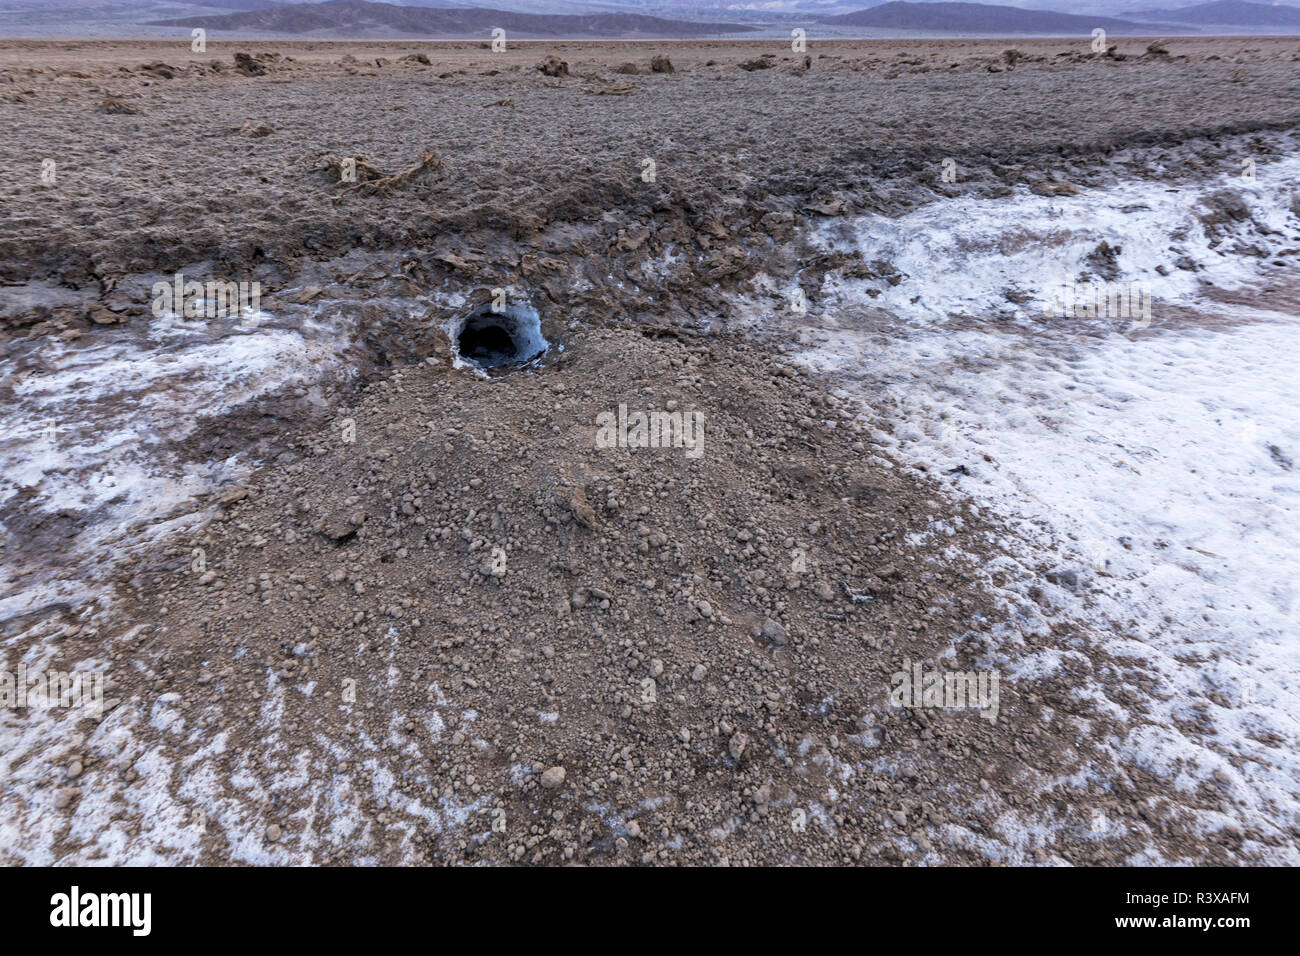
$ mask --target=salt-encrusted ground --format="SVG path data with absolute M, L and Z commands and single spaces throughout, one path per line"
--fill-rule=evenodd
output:
M 1284 838 L 1272 859 L 1294 863 L 1300 772 L 1295 756 L 1300 732 L 1300 585 L 1300 471 L 1300 389 L 1294 359 L 1300 340 L 1295 259 L 1272 256 L 1300 241 L 1294 210 L 1297 159 L 1267 165 L 1253 182 L 1236 176 L 1182 184 L 1135 183 L 1060 199 L 1025 195 L 1008 202 L 975 201 L 933 206 L 898 220 L 867 219 L 832 230 L 894 264 L 911 280 L 871 298 L 867 281 L 836 279 L 820 290 L 821 309 L 836 321 L 806 358 L 842 377 L 875 419 L 889 424 L 877 436 L 892 453 L 937 475 L 1002 519 L 1019 559 L 989 567 L 1001 591 L 1023 611 L 1014 629 L 1046 636 L 1041 606 L 1072 621 L 1088 645 L 1113 658 L 1113 667 L 1080 678 L 1076 692 L 1122 713 L 1129 728 L 1108 742 L 1120 765 L 1140 767 L 1168 779 L 1174 794 L 1215 788 L 1230 796 L 1237 814 L 1204 813 L 1207 835 L 1246 818 Z M 1121 317 L 1045 315 L 1043 276 L 1096 276 L 1086 257 L 1101 241 L 1120 247 L 1113 281 L 1142 284 L 1153 299 L 1152 314 Z M 1069 652 L 1053 644 L 1014 665 L 1020 674 L 1055 669 Z M 1248 210 L 1238 222 L 1206 224 L 1228 196 Z M 1053 564 L 1077 586 L 1062 588 L 1043 581 L 1044 565 Z M 1018 306 L 1004 292 L 1037 287 L 1038 297 Z M 1173 267 L 1184 255 L 1197 265 L 1194 272 Z

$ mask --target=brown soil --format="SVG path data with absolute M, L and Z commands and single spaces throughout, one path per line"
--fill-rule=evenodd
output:
M 1063 180 L 1082 186 L 1159 161 L 1139 148 L 1173 146 L 1196 138 L 1294 125 L 1300 100 L 1300 40 L 1169 40 L 1169 56 L 1145 55 L 1146 40 L 1120 40 L 1121 60 L 1095 55 L 1080 41 L 918 41 L 901 50 L 892 40 L 813 44 L 810 69 L 786 46 L 760 42 L 526 43 L 497 55 L 475 43 L 212 42 L 204 55 L 164 42 L 0 41 L 0 93 L 10 134 L 0 148 L 6 168 L 32 170 L 0 186 L 7 227 L 0 251 L 7 281 L 50 275 L 80 285 L 206 259 L 231 271 L 362 248 L 407 246 L 462 236 L 498 235 L 534 242 L 558 224 L 592 222 L 611 212 L 621 228 L 654 227 L 654 245 L 705 233 L 720 250 L 737 237 L 761 236 L 829 211 L 902 211 L 937 195 L 1004 189 L 1015 183 Z M 337 198 L 337 180 L 326 173 L 327 157 L 363 155 L 390 174 L 417 164 L 428 149 L 444 157 L 445 175 L 398 193 Z M 1213 167 L 1213 156 L 1167 156 L 1162 174 L 1191 175 Z M 631 59 L 644 72 L 625 96 L 592 96 L 604 87 L 627 85 L 617 68 Z M 569 77 L 547 77 L 536 68 L 548 54 L 566 61 Z M 758 51 L 775 52 L 773 69 L 748 72 L 739 67 Z M 955 157 L 963 172 L 957 185 L 940 182 L 940 162 Z M 266 72 L 250 76 L 235 69 L 239 53 L 250 53 Z M 42 158 L 58 161 L 57 187 L 39 183 Z M 649 73 L 654 54 L 670 52 L 676 73 Z M 106 95 L 140 111 L 129 116 L 102 111 Z M 255 139 L 237 132 L 247 124 L 274 129 Z M 644 158 L 656 163 L 656 182 L 641 180 Z M 400 57 L 425 52 L 431 65 Z

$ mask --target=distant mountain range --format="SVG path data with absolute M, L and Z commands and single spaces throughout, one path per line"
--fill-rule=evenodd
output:
M 1210 33 L 1300 34 L 1300 0 L 1271 3 L 1225 0 L 1179 7 L 1139 8 L 1145 0 L 1005 0 L 1000 4 L 915 0 L 673 0 L 485 0 L 504 9 L 470 7 L 474 0 L 326 0 L 0 0 L 0 36 L 68 35 L 101 36 L 167 35 L 179 28 L 200 26 L 215 31 L 348 38 L 479 36 L 498 25 L 522 37 L 661 38 L 744 34 L 761 30 L 760 36 L 786 35 L 791 26 L 825 26 L 822 35 L 863 36 L 887 34 L 938 35 L 1076 35 L 1100 27 L 1115 35 Z
M 1145 35 L 1155 32 L 1175 34 L 1194 32 L 1203 27 L 1279 28 L 1284 32 L 1300 28 L 1300 8 L 1229 0 L 1164 10 L 1146 10 L 1114 17 L 1077 14 L 980 3 L 917 2 L 894 1 L 837 16 L 820 17 L 818 22 L 850 26 L 932 33 L 964 33 L 1011 36 L 1025 34 L 1060 35 L 1092 32 L 1097 26 L 1114 35 Z
M 1162 20 L 1166 22 L 1204 26 L 1265 27 L 1300 27 L 1300 8 L 1289 6 L 1245 2 L 1241 0 L 1219 0 L 1214 2 L 1172 9 L 1146 10 L 1122 14 L 1125 18 L 1141 20 Z
M 755 28 L 739 23 L 681 21 L 628 13 L 577 15 L 527 14 L 483 8 L 437 8 L 348 0 L 333 0 L 323 3 L 282 5 L 238 13 L 151 21 L 150 26 L 198 27 L 216 31 L 260 32 L 337 37 L 379 37 L 409 34 L 427 36 L 482 36 L 498 26 L 516 35 L 538 37 L 590 37 L 594 38 L 681 37 L 751 32 Z
M 508 0 L 502 5 L 514 12 L 538 15 L 595 15 L 607 13 L 635 13 L 668 19 L 730 21 L 734 19 L 749 22 L 766 14 L 770 16 L 792 15 L 813 16 L 820 23 L 830 14 L 852 16 L 885 6 L 896 6 L 891 0 L 862 0 L 855 4 L 848 0 Z M 1161 22 L 1215 26 L 1300 26 L 1300 9 L 1293 0 L 1273 4 L 1248 0 L 1220 0 L 1188 6 L 1153 9 L 1126 9 L 1123 0 L 1015 0 L 1002 6 L 1038 16 L 1047 13 L 1095 18 L 1104 15 L 1114 19 L 1139 22 Z M 260 10 L 283 6 L 312 4 L 313 0 L 180 0 L 189 5 L 228 12 Z M 448 9 L 466 8 L 466 0 L 394 0 L 396 6 Z M 913 6 L 944 7 L 944 0 L 910 0 Z M 88 0 L 64 0 L 85 9 Z M 117 6 L 122 0 L 99 0 L 105 6 Z M 923 29 L 964 29 L 964 27 L 927 27 Z M 0 10 L 8 4 L 0 0 Z M 59 0 L 46 0 L 53 6 Z M 902 18 L 912 20 L 905 12 Z
M 287 4 L 296 0 L 189 0 L 190 4 L 197 7 L 214 8 L 229 11 L 254 11 Z
M 823 17 L 821 23 L 836 23 L 848 26 L 941 33 L 973 33 L 1012 36 L 1022 34 L 1061 35 L 1074 34 L 1088 35 L 1098 27 L 1112 34 L 1149 34 L 1154 24 L 1104 17 L 1077 16 L 1069 13 L 1054 13 L 1048 10 L 1025 10 L 1019 7 L 1006 7 L 980 3 L 909 3 L 898 1 L 835 17 Z M 1186 27 L 1180 29 L 1165 23 L 1162 31 L 1166 33 L 1189 32 Z

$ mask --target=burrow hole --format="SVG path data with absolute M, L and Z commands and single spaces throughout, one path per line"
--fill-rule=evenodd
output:
M 536 309 L 526 305 L 510 305 L 497 313 L 489 303 L 475 310 L 462 320 L 451 339 L 461 359 L 485 369 L 522 364 L 531 361 L 545 352 L 550 347 L 541 330 L 540 317 Z

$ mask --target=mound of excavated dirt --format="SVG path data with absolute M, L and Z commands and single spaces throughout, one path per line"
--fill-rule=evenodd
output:
M 231 502 L 201 540 L 178 542 L 166 567 L 137 569 L 138 613 L 156 635 L 141 656 L 174 678 L 183 715 L 229 735 L 228 750 L 274 778 L 279 753 L 292 752 L 309 767 L 307 785 L 264 808 L 286 846 L 313 858 L 404 857 L 406 843 L 395 799 L 360 806 L 375 814 L 374 845 L 322 845 L 294 823 L 323 777 L 346 779 L 357 793 L 371 795 L 380 775 L 393 780 L 404 801 L 471 801 L 478 812 L 428 858 L 508 860 L 767 860 L 838 860 L 883 852 L 880 811 L 923 802 L 875 793 L 893 780 L 862 773 L 842 783 L 844 806 L 826 808 L 839 821 L 798 835 L 789 826 L 792 809 L 822 804 L 836 774 L 868 753 L 850 738 L 870 737 L 879 756 L 915 743 L 917 727 L 885 706 L 890 674 L 907 658 L 923 659 L 985 611 L 959 567 L 935 565 L 907 537 L 954 515 L 933 489 L 872 462 L 848 422 L 805 378 L 741 343 L 605 332 L 589 336 L 541 372 L 484 379 L 441 363 L 406 370 L 302 444 L 303 460 L 226 496 Z M 620 407 L 681 414 L 687 431 L 682 447 L 599 448 L 597 417 Z M 971 714 L 944 722 L 951 746 L 991 751 L 960 771 L 934 764 L 936 785 L 996 776 L 998 737 L 988 722 Z M 268 723 L 263 697 L 272 683 L 282 687 L 283 709 Z M 765 834 L 735 845 L 710 833 L 737 826 Z M 193 545 L 206 551 L 206 574 L 188 571 Z M 506 832 L 477 840 L 500 809 Z M 973 543 L 978 523 L 967 515 L 960 538 Z M 206 849 L 220 860 L 229 850 L 216 838 Z M 372 740 L 342 760 L 330 752 Z M 604 817 L 640 824 L 611 829 Z
M 134 726 L 135 743 L 120 755 L 77 755 L 107 794 L 159 783 L 137 777 L 132 761 L 187 770 L 166 785 L 171 798 L 212 809 L 195 860 L 249 859 L 229 824 L 237 819 L 267 858 L 283 861 L 780 862 L 897 861 L 932 849 L 931 835 L 950 825 L 985 833 L 1002 807 L 1035 798 L 1006 784 L 1015 769 L 1067 765 L 1079 744 L 1038 732 L 1037 708 L 1077 709 L 1065 686 L 1042 680 L 1004 689 L 996 712 L 889 707 L 893 675 L 915 664 L 972 671 L 985 662 L 996 617 L 962 555 L 982 552 L 982 521 L 921 477 L 878 458 L 841 403 L 754 341 L 609 331 L 581 333 L 538 371 L 486 379 L 450 368 L 445 354 L 396 374 L 298 445 L 299 460 L 222 494 L 222 515 L 194 540 L 179 540 L 122 578 L 130 618 L 144 630 L 112 650 L 115 691 L 129 709 L 168 700 L 167 720 Z M 680 413 L 688 426 L 682 447 L 604 447 L 619 409 Z M 1094 843 L 1057 845 L 1079 862 L 1105 858 Z M 974 840 L 943 849 L 948 860 L 984 860 Z M 1123 816 L 1124 793 L 1088 796 Z M 1134 850 L 1122 839 L 1105 852 Z

